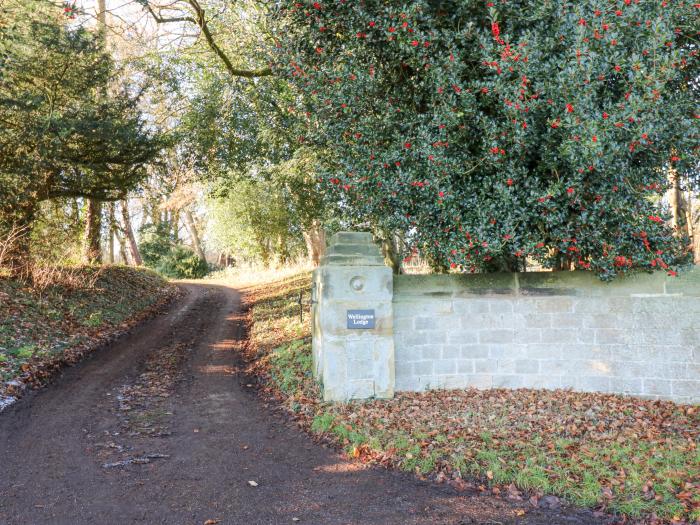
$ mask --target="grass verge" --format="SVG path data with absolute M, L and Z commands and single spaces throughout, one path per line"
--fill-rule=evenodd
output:
M 320 388 L 312 377 L 311 341 L 308 305 L 304 307 L 304 320 L 300 321 L 298 300 L 301 291 L 308 302 L 311 275 L 306 272 L 247 288 L 246 296 L 251 318 L 249 354 L 252 372 L 264 378 L 265 389 L 282 401 L 311 433 L 324 436 L 345 449 L 350 456 L 411 472 L 462 488 L 471 487 L 516 499 L 528 499 L 533 506 L 545 495 L 557 495 L 572 503 L 640 522 L 653 523 L 700 523 L 700 411 L 699 407 L 601 394 L 523 389 L 462 390 L 403 393 L 388 401 L 376 400 L 331 405 L 320 401 Z
M 94 267 L 52 269 L 50 281 L 33 286 L 6 278 L 0 278 L 0 399 L 8 402 L 19 395 L 25 386 L 42 384 L 64 365 L 74 363 L 97 345 L 137 322 L 176 294 L 177 289 L 152 271 L 121 266 Z

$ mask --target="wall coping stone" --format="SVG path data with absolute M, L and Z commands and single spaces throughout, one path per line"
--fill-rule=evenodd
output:
M 394 279 L 394 301 L 410 300 L 413 296 L 454 297 L 461 297 L 517 295 L 522 296 L 567 296 L 594 297 L 605 296 L 638 297 L 680 295 L 685 296 L 700 296 L 700 266 L 683 271 L 678 277 L 670 277 L 660 272 L 622 276 L 610 282 L 601 281 L 594 273 L 582 271 L 562 272 L 544 272 L 469 274 L 396 275 Z

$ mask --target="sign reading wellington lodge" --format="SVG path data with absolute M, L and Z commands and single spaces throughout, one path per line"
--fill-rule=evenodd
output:
M 375 329 L 375 311 L 373 310 L 347 310 L 347 329 Z

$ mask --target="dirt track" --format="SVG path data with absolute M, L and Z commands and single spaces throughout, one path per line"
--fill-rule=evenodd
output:
M 520 518 L 515 511 L 528 506 L 489 497 L 459 494 L 446 487 L 417 481 L 411 476 L 363 466 L 317 444 L 258 398 L 237 370 L 239 346 L 244 336 L 238 292 L 220 285 L 185 284 L 186 294 L 160 317 L 147 322 L 64 373 L 53 385 L 26 397 L 0 415 L 0 524 L 202 524 L 206 522 L 226 524 L 526 524 L 592 524 L 601 522 L 588 511 L 530 509 Z M 120 393 L 138 383 L 139 375 L 161 357 L 179 365 L 177 378 L 161 371 L 159 377 L 172 387 L 139 413 L 146 431 L 136 433 L 124 420 L 137 421 L 134 414 L 121 408 Z M 122 467 L 104 467 L 106 463 L 150 455 L 168 456 Z

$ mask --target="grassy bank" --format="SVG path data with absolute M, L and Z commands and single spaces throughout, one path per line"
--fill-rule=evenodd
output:
M 613 395 L 520 389 L 466 390 L 400 394 L 394 399 L 331 405 L 319 401 L 320 388 L 312 379 L 309 313 L 306 305 L 303 323 L 299 318 L 299 291 L 309 298 L 310 278 L 308 272 L 251 287 L 246 291 L 251 313 L 250 350 L 253 371 L 266 379 L 266 388 L 286 405 L 310 431 L 332 440 L 354 457 L 408 471 L 453 485 L 457 489 L 472 487 L 536 505 L 544 495 L 557 495 L 572 503 L 646 522 L 700 523 L 700 408 L 666 402 L 642 400 Z
M 119 266 L 54 269 L 33 286 L 6 278 L 0 278 L 0 398 L 9 399 L 19 394 L 24 386 L 40 384 L 52 376 L 63 365 L 75 362 L 98 343 L 126 328 L 148 314 L 151 309 L 174 295 L 176 289 L 152 271 Z

